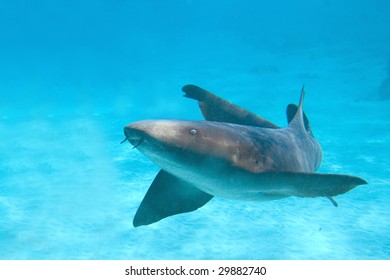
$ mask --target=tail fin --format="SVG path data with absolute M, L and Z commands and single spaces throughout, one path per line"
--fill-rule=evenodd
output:
M 261 181 L 263 186 L 269 186 L 268 190 L 264 189 L 261 191 L 267 194 L 278 195 L 304 197 L 326 197 L 330 198 L 347 192 L 360 185 L 368 184 L 364 179 L 354 176 L 339 174 L 304 173 L 282 172 L 265 172 L 252 175 L 256 176 L 258 181 Z

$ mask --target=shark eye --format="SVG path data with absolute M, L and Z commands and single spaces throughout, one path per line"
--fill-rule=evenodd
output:
M 191 135 L 195 135 L 199 132 L 195 129 L 190 129 L 189 132 Z

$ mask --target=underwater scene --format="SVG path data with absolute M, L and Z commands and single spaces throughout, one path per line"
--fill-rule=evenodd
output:
M 293 1 L 223 0 L 87 0 L 53 1 L 1 0 L 0 8 L 0 260 L 90 260 L 232 259 L 255 260 L 390 260 L 390 2 L 385 0 L 297 0 Z M 138 208 L 161 167 L 153 162 L 168 161 L 161 149 L 145 152 L 145 138 L 136 141 L 124 133 L 124 126 L 143 120 L 213 120 L 196 101 L 183 97 L 182 87 L 189 84 L 196 85 L 282 128 L 291 127 L 285 110 L 289 104 L 299 104 L 302 85 L 306 91 L 302 109 L 310 122 L 310 132 L 322 148 L 322 160 L 316 174 L 339 174 L 334 178 L 360 178 L 366 182 L 339 194 L 302 195 L 289 185 L 290 179 L 280 184 L 278 175 L 266 181 L 275 186 L 271 193 L 283 196 L 275 200 L 235 199 L 236 193 L 222 186 L 233 181 L 236 171 L 215 173 L 206 180 L 198 179 L 190 183 L 202 185 L 202 191 L 218 187 L 221 194 L 194 206 L 191 212 L 172 215 L 146 225 L 132 223 Z M 206 148 L 199 141 L 195 143 L 205 155 L 214 154 L 228 140 L 213 137 Z M 224 125 L 229 110 L 214 102 L 213 114 L 220 117 L 216 126 Z M 198 161 L 193 161 L 179 175 L 199 172 Z M 156 204 L 176 207 L 176 201 L 168 202 L 163 193 L 156 197 Z M 284 159 L 292 154 L 291 149 L 279 147 L 278 157 Z M 178 162 L 170 162 L 168 170 L 182 168 Z M 234 130 L 233 137 L 243 137 L 239 130 Z M 206 173 L 216 167 L 202 165 Z M 192 157 L 180 154 L 181 159 L 190 161 Z M 191 128 L 189 135 L 195 136 L 199 131 Z M 312 187 L 309 176 L 303 185 Z M 299 158 L 303 152 L 294 149 L 295 156 Z M 308 136 L 306 125 L 301 132 Z

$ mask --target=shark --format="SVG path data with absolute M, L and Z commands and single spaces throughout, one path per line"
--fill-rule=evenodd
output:
M 124 127 L 125 138 L 122 143 L 128 141 L 135 148 L 161 168 L 150 186 L 137 210 L 133 220 L 133 227 L 150 225 L 170 216 L 195 211 L 210 201 L 214 196 L 249 201 L 266 201 L 287 198 L 292 196 L 305 198 L 326 197 L 337 207 L 337 203 L 333 197 L 347 192 L 360 185 L 368 184 L 364 179 L 352 175 L 316 173 L 322 161 L 322 149 L 315 137 L 308 119 L 303 110 L 305 92 L 302 86 L 299 105 L 289 104 L 286 109 L 288 126 L 281 127 L 245 109 L 195 85 L 187 85 L 182 88 L 184 96 L 197 101 L 205 120 L 177 120 L 165 119 L 136 121 Z

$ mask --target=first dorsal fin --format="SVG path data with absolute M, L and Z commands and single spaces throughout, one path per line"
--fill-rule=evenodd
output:
M 182 90 L 185 94 L 185 97 L 197 100 L 202 113 L 205 119 L 209 121 L 224 122 L 243 125 L 270 128 L 279 128 L 278 126 L 245 109 L 238 106 L 211 93 L 197 86 L 193 85 L 187 85 L 182 88 Z
M 304 86 L 302 86 L 302 88 L 298 108 L 294 117 L 289 124 L 289 128 L 290 127 L 295 130 L 300 131 L 306 131 L 305 125 L 304 123 L 303 110 L 304 94 L 305 96 Z
M 297 112 L 298 108 L 298 106 L 294 104 L 289 104 L 286 110 L 287 120 L 289 124 L 294 118 Z M 313 136 L 312 130 L 311 127 L 309 120 L 304 111 L 303 112 L 303 117 L 305 128 L 308 133 Z

